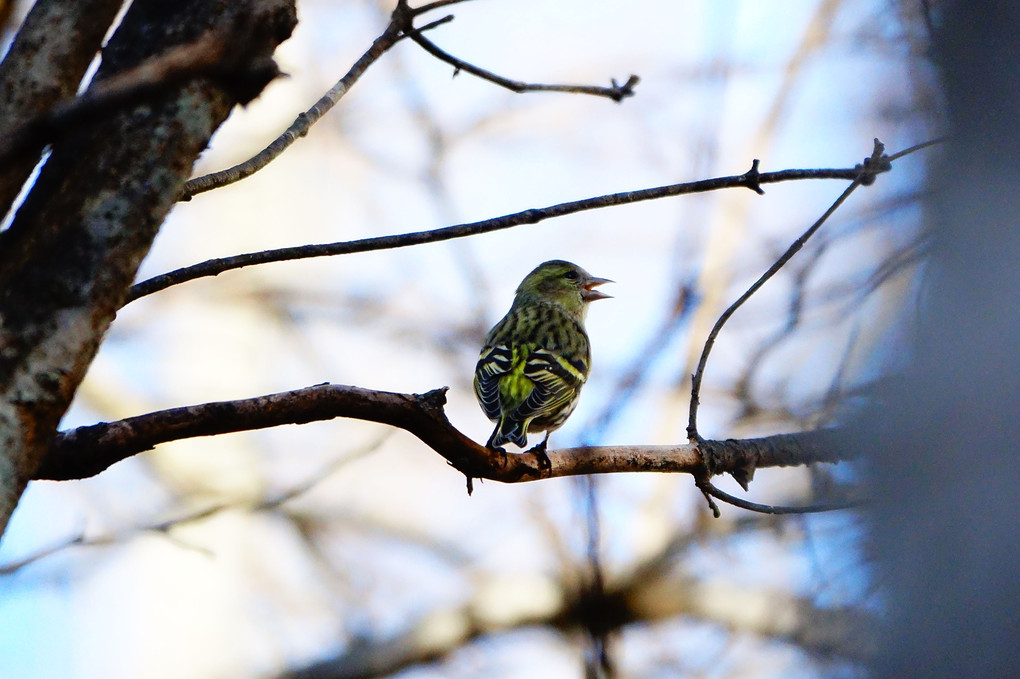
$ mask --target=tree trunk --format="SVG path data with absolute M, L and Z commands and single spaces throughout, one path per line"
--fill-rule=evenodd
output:
M 230 65 L 208 76 L 171 84 L 140 103 L 111 110 L 107 115 L 61 135 L 11 227 L 0 235 L 0 531 L 4 530 L 19 498 L 55 434 L 58 425 L 99 346 L 162 222 L 176 201 L 197 157 L 236 103 L 249 100 L 266 82 L 252 82 L 248 65 L 269 58 L 276 46 L 289 36 L 297 20 L 293 0 L 214 1 L 210 0 L 135 0 L 103 53 L 103 61 L 92 87 L 174 47 L 185 46 L 214 30 L 229 38 Z M 12 54 L 19 62 L 4 65 L 8 71 L 28 67 L 26 59 Z

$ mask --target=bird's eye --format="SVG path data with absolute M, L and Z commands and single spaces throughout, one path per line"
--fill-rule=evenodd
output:
M 569 280 L 575 280 L 579 278 L 578 272 L 574 270 L 570 270 L 565 273 L 564 277 Z

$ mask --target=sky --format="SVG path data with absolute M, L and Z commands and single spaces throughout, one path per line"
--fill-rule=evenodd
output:
M 905 35 L 917 27 L 888 2 L 664 2 L 610 3 L 485 0 L 447 8 L 457 18 L 428 35 L 446 51 L 507 77 L 537 82 L 601 84 L 639 74 L 636 95 L 623 102 L 556 93 L 514 94 L 436 61 L 407 41 L 383 57 L 306 137 L 252 178 L 176 206 L 144 264 L 139 279 L 214 257 L 278 247 L 425 230 L 591 196 L 745 172 L 757 157 L 763 170 L 855 166 L 879 138 L 894 152 L 932 136 L 923 110 L 931 77 Z M 0 547 L 1 565 L 83 537 L 90 546 L 65 546 L 0 580 L 0 675 L 34 677 L 263 677 L 341 650 L 355 639 L 397 636 L 429 615 L 492 597 L 494 610 L 509 617 L 521 599 L 556 600 L 560 576 L 585 562 L 584 489 L 567 479 L 513 486 L 485 482 L 467 499 L 460 476 L 409 436 L 367 423 L 338 421 L 167 444 L 82 482 L 31 484 Z M 599 210 L 463 240 L 398 250 L 263 266 L 180 285 L 122 309 L 62 427 L 72 427 L 186 404 L 245 397 L 330 382 L 408 393 L 450 385 L 448 413 L 455 426 L 482 442 L 492 428 L 475 403 L 469 382 L 482 335 L 507 309 L 519 280 L 541 260 L 563 257 L 616 282 L 588 315 L 595 365 L 580 406 L 552 443 L 667 443 L 685 440 L 689 374 L 709 325 L 846 187 L 832 180 L 769 185 L 764 196 L 740 189 Z M 869 296 L 854 293 L 887 256 L 912 242 L 921 215 L 904 196 L 924 181 L 924 160 L 914 155 L 852 198 L 803 253 L 740 312 L 719 339 L 706 375 L 700 424 L 705 437 L 755 436 L 811 426 L 829 389 L 866 383 L 902 358 L 902 327 L 896 312 L 916 289 L 910 269 Z M 195 168 L 196 175 L 243 161 L 267 144 L 338 79 L 386 25 L 387 4 L 299 1 L 299 28 L 276 54 L 286 76 L 223 126 Z M 810 595 L 828 605 L 874 603 L 854 517 L 791 519 L 783 534 L 714 538 L 685 557 L 680 569 L 722 581 Z M 702 526 L 706 508 L 687 477 L 641 474 L 599 479 L 600 547 L 608 577 L 622 577 L 680 532 Z M 633 676 L 653 676 L 664 667 L 707 676 L 822 676 L 800 651 L 674 620 L 627 633 L 619 652 Z M 467 646 L 447 664 L 409 670 L 399 676 L 576 677 L 581 663 L 571 641 L 533 628 Z M 799 502 L 811 486 L 811 475 L 798 469 L 760 471 L 749 497 L 762 502 Z M 750 393 L 760 412 L 748 414 L 732 390 L 760 348 Z M 593 426 L 634 369 L 642 379 L 604 427 Z M 697 289 L 697 305 L 673 327 L 670 303 L 683 285 Z M 259 508 L 268 499 L 306 485 L 284 516 Z M 798 290 L 806 301 L 794 335 L 780 335 Z M 159 530 L 165 522 L 221 505 L 210 517 Z M 653 653 L 688 638 L 677 658 Z

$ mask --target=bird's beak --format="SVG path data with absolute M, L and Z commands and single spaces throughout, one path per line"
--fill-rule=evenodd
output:
M 584 284 L 582 292 L 582 299 L 586 302 L 590 302 L 602 299 L 611 298 L 611 296 L 602 292 L 592 289 L 598 286 L 608 283 L 615 282 L 609 279 L 592 277 Z

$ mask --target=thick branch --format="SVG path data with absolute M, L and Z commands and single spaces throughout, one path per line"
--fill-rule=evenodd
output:
M 484 448 L 453 427 L 443 412 L 446 388 L 419 395 L 377 391 L 349 386 L 327 384 L 243 400 L 218 402 L 159 411 L 115 422 L 83 427 L 59 434 L 37 472 L 36 479 L 65 480 L 94 476 L 117 462 L 168 441 L 346 417 L 383 423 L 409 431 L 467 476 L 509 483 L 572 475 L 644 471 L 698 473 L 704 470 L 701 456 L 694 445 L 582 447 L 547 451 L 552 466 L 543 469 L 535 453 L 505 454 Z M 830 462 L 845 459 L 845 452 L 832 445 L 832 437 L 811 432 L 737 441 L 713 442 L 718 448 L 714 473 L 724 473 L 739 469 Z
M 132 287 L 124 304 L 181 283 L 249 266 L 291 260 L 356 253 L 413 246 L 483 234 L 584 211 L 674 196 L 737 187 L 748 188 L 762 194 L 761 184 L 808 179 L 856 179 L 861 173 L 860 167 L 841 169 L 794 169 L 759 174 L 756 160 L 752 169 L 745 174 L 715 178 L 627 192 L 616 193 L 527 210 L 486 220 L 450 226 L 432 230 L 333 243 L 298 246 L 237 255 L 205 261 L 145 280 Z
M 121 108 L 59 139 L 10 227 L 0 235 L 0 344 L 3 348 L 0 374 L 0 532 L 49 447 L 57 427 L 164 218 L 174 204 L 199 152 L 242 96 L 235 86 L 200 77 L 162 92 L 142 106 Z M 242 3 L 209 3 L 202 0 L 181 0 L 171 3 L 133 2 L 103 52 L 103 61 L 89 89 L 96 92 L 122 74 L 176 47 L 192 43 L 217 26 L 245 26 L 244 38 L 237 47 L 238 59 L 254 64 L 270 58 L 277 44 L 288 37 L 296 21 L 293 0 L 254 0 Z

